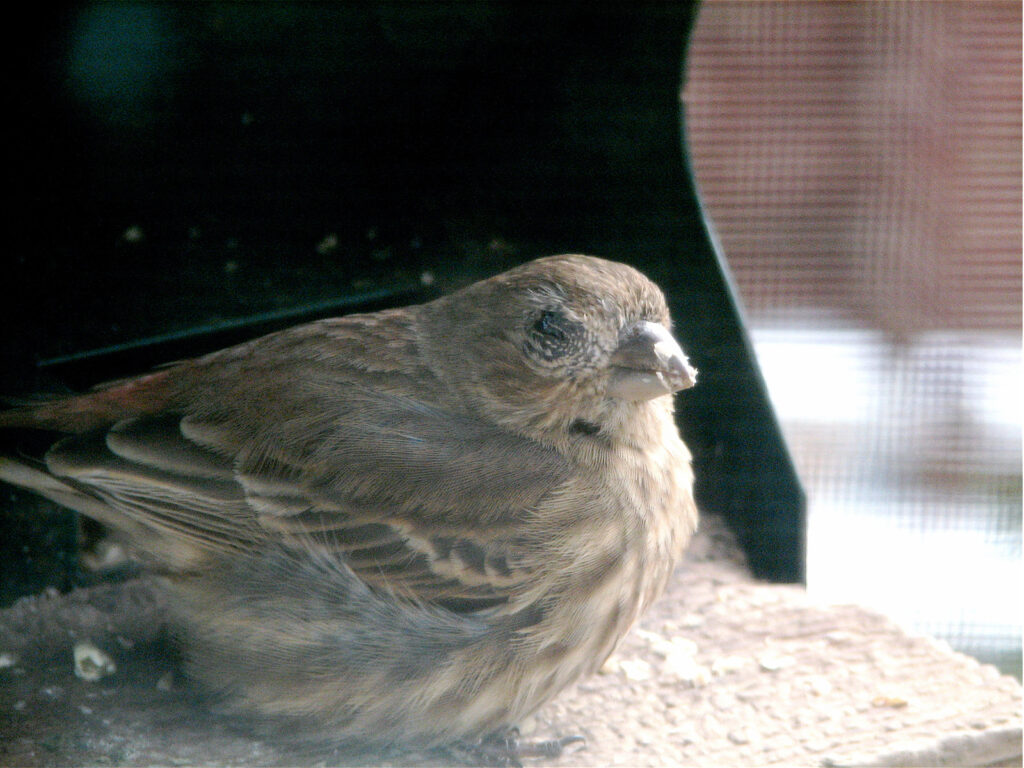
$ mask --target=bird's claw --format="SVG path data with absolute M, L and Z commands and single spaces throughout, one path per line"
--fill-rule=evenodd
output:
M 525 758 L 541 758 L 554 759 L 560 757 L 567 745 L 578 743 L 585 745 L 586 739 L 580 735 L 572 735 L 559 738 L 533 742 L 526 742 L 518 745 L 518 756 Z
M 553 739 L 537 741 L 522 741 L 517 727 L 495 732 L 475 743 L 458 742 L 445 748 L 451 756 L 468 765 L 478 765 L 493 768 L 523 768 L 522 759 L 541 758 L 551 760 L 559 757 L 568 745 L 576 743 L 586 744 L 585 738 L 579 735 L 574 735 Z

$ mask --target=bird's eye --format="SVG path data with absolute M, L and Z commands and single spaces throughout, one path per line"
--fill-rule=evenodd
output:
M 546 309 L 533 324 L 532 329 L 536 334 L 555 340 L 562 341 L 566 340 L 567 334 L 565 328 L 565 319 L 557 312 Z
M 583 329 L 580 323 L 557 310 L 545 310 L 534 317 L 528 328 L 527 338 L 525 342 L 525 349 L 531 357 L 549 361 L 558 360 L 577 351 L 582 343 Z

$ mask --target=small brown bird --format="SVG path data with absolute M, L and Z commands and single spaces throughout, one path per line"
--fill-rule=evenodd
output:
M 575 680 L 596 670 L 660 592 L 697 523 L 689 456 L 673 420 L 673 393 L 693 385 L 696 373 L 672 336 L 665 300 L 657 286 L 629 266 L 582 255 L 544 257 L 424 305 L 312 322 L 86 393 L 0 413 L 0 426 L 67 432 L 45 455 L 45 464 L 0 457 L 0 476 L 110 526 L 166 580 L 191 675 L 233 710 L 276 725 L 275 732 L 365 748 L 471 742 L 513 726 Z

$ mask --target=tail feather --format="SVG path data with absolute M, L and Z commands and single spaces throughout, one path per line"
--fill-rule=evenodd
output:
M 109 527 L 127 545 L 133 554 L 143 557 L 153 564 L 178 573 L 184 573 L 200 566 L 208 559 L 210 551 L 179 535 L 166 535 L 168 531 L 150 523 L 142 522 L 113 507 L 103 499 L 33 465 L 28 461 L 0 455 L 0 481 L 29 490 L 65 507 L 80 513 Z
M 0 428 L 21 428 L 51 430 L 63 432 L 78 433 L 109 425 L 121 420 L 146 413 L 156 412 L 167 406 L 173 396 L 173 387 L 169 371 L 165 370 L 132 379 L 113 382 L 86 394 L 61 397 L 40 401 L 21 402 L 8 410 L 0 411 Z
M 24 461 L 0 455 L 0 480 L 16 486 L 30 490 L 66 507 L 102 522 L 108 522 L 117 517 L 108 506 L 101 500 L 64 482 L 43 470 L 35 467 Z

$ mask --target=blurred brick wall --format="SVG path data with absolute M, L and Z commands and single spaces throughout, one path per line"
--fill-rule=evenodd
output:
M 1021 2 L 713 2 L 703 3 L 690 47 L 684 98 L 692 157 L 699 185 L 753 324 L 805 307 L 833 310 L 844 319 L 900 336 L 928 329 L 1020 330 L 1021 318 Z
M 1021 2 L 723 2 L 705 1 L 690 44 L 684 100 L 690 151 L 697 182 L 746 310 L 766 382 L 808 494 L 808 589 L 824 601 L 865 603 L 1013 673 L 1021 675 L 1021 261 Z

